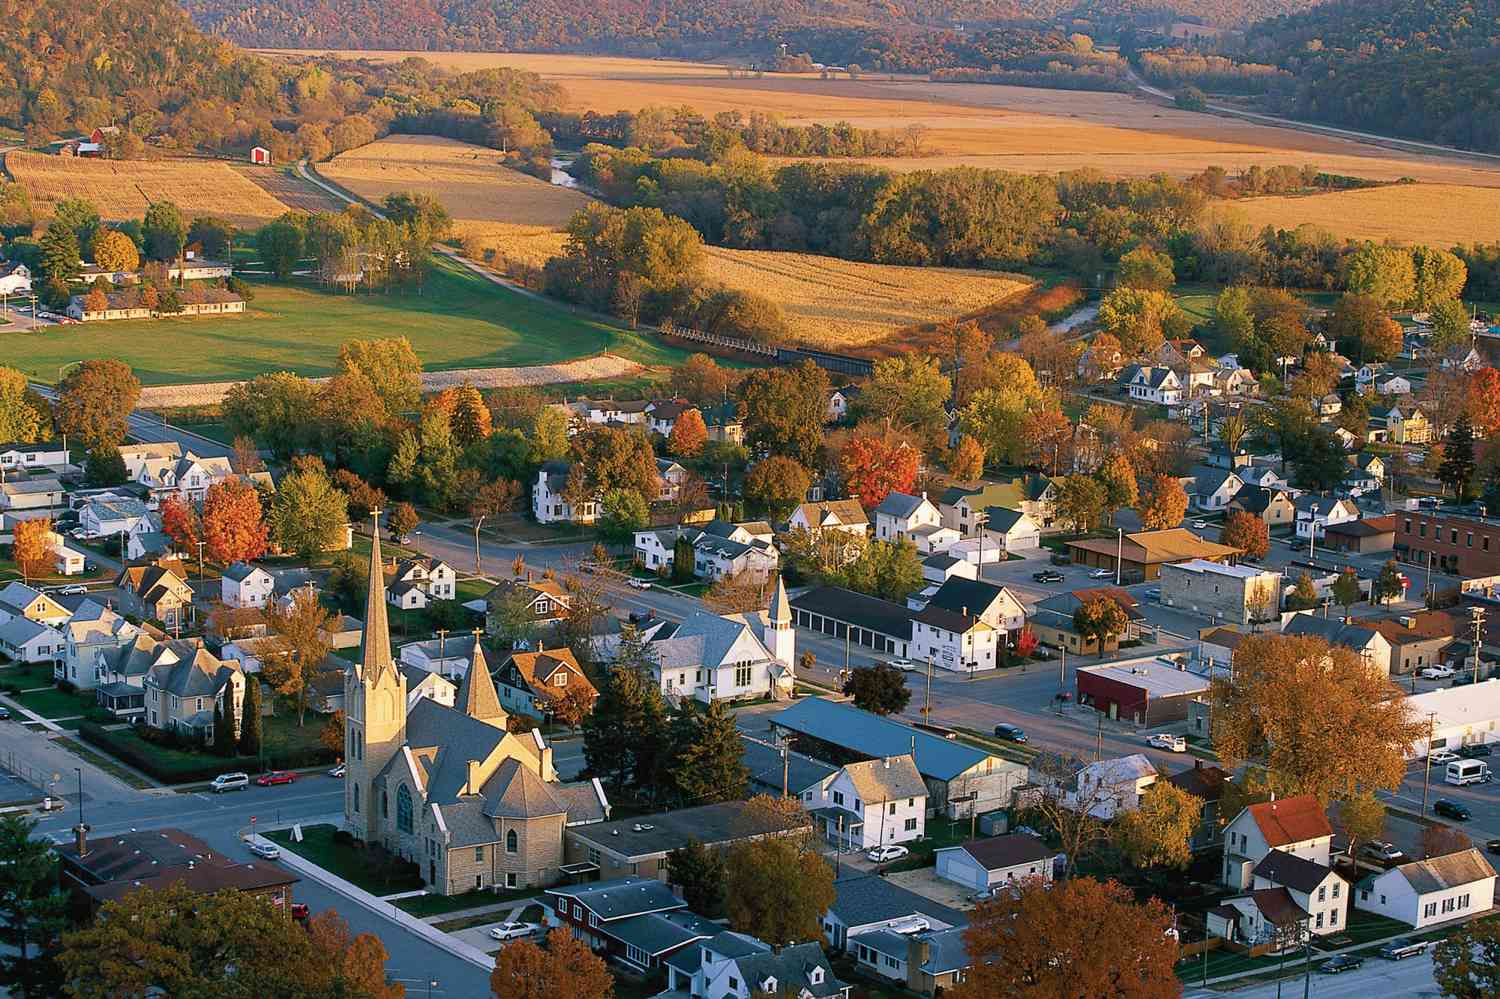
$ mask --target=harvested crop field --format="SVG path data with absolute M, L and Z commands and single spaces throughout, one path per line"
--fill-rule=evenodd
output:
M 327 211 L 340 212 L 346 207 L 345 203 L 335 198 L 329 193 L 297 176 L 290 166 L 259 166 L 248 164 L 237 164 L 232 168 L 273 197 L 295 210 L 309 212 Z
M 55 156 L 13 149 L 5 154 L 5 171 L 28 190 L 39 217 L 48 217 L 59 200 L 82 197 L 95 205 L 105 220 L 121 220 L 142 217 L 152 201 L 174 201 L 185 216 L 214 215 L 241 226 L 257 226 L 284 213 L 288 207 L 224 162 L 199 160 L 115 161 Z
M 394 191 L 413 191 L 439 197 L 456 221 L 500 219 L 517 224 L 559 226 L 590 200 L 582 193 L 553 185 L 503 165 L 503 156 L 497 151 L 451 139 L 432 136 L 393 135 L 342 154 L 318 166 L 318 172 L 368 200 L 378 201 Z
M 1413 244 L 1426 243 L 1444 246 L 1493 241 L 1500 233 L 1500 189 L 1430 184 L 1412 184 L 1303 196 L 1281 196 L 1242 199 L 1216 207 L 1216 211 L 1238 213 L 1258 229 L 1267 225 L 1286 228 L 1309 222 L 1342 237 Z

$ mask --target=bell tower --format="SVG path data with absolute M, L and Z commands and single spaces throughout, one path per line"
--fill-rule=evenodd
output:
M 789 599 L 783 579 L 778 575 L 776 584 L 767 614 L 769 626 L 767 630 L 768 649 L 778 662 L 790 668 L 795 666 L 795 633 Z
M 405 678 L 396 667 L 391 651 L 380 540 L 380 510 L 372 511 L 373 523 L 368 588 L 361 653 L 356 669 L 345 677 L 346 740 L 345 823 L 354 835 L 369 842 L 381 841 L 380 807 L 372 781 L 405 742 L 407 694 Z

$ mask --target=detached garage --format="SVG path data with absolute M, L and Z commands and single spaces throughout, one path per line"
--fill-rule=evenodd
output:
M 1043 841 L 1031 836 L 1014 834 L 969 841 L 959 846 L 936 850 L 936 871 L 938 876 L 979 893 L 998 885 L 1029 878 L 1041 878 L 1045 884 L 1052 880 L 1052 852 Z

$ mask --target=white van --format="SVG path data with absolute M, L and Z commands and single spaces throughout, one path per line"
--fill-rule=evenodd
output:
M 1445 782 L 1451 785 L 1463 786 L 1473 783 L 1481 783 L 1488 782 L 1491 778 L 1489 765 L 1483 761 L 1468 759 L 1464 759 L 1448 763 L 1446 769 Z
M 247 774 L 239 772 L 217 775 L 210 784 L 210 789 L 217 793 L 222 793 L 233 790 L 243 790 L 249 786 L 249 778 Z

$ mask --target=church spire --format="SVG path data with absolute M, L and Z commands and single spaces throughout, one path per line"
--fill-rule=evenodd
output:
M 375 683 L 386 670 L 396 671 L 392 654 L 386 605 L 383 563 L 380 542 L 380 510 L 372 510 L 373 525 L 367 599 L 366 605 L 360 665 L 362 678 L 368 683 Z
M 778 574 L 775 587 L 769 609 L 769 619 L 772 625 L 777 627 L 790 626 L 792 622 L 792 615 L 787 591 L 782 577 Z
M 476 628 L 474 635 L 474 643 L 470 663 L 457 696 L 456 707 L 471 717 L 503 728 L 506 724 L 507 714 L 501 706 L 498 698 L 480 640 L 482 632 Z

